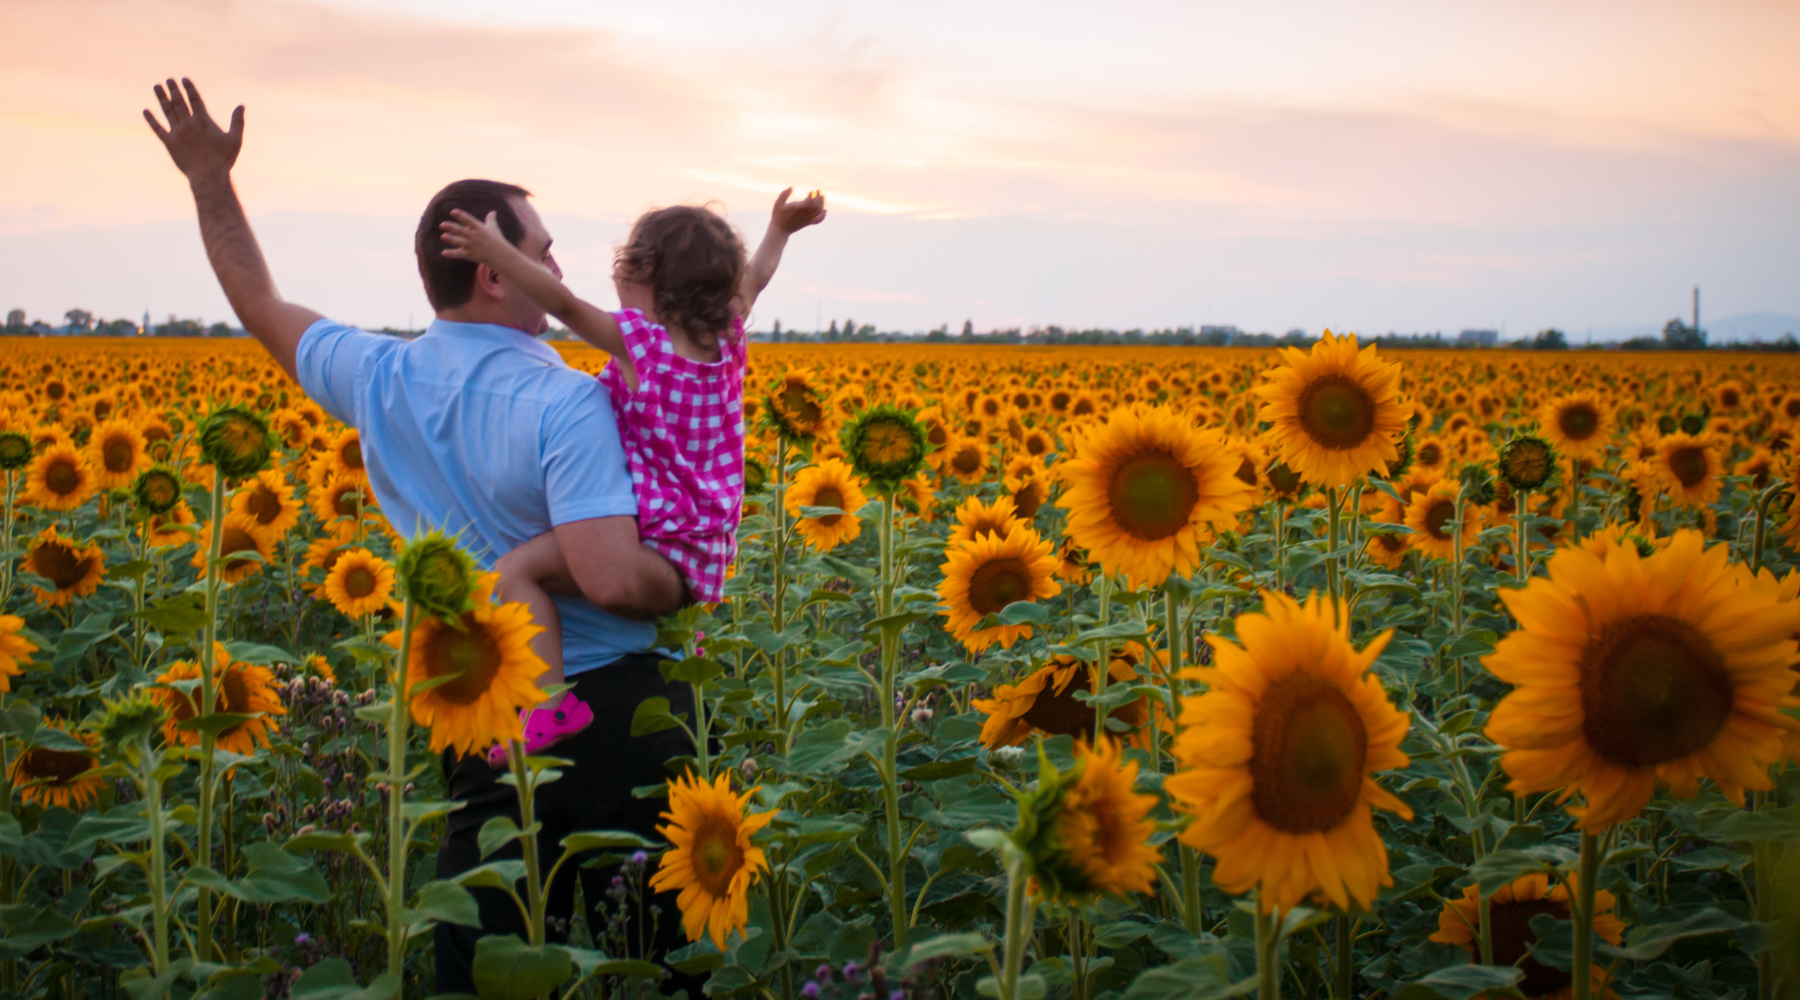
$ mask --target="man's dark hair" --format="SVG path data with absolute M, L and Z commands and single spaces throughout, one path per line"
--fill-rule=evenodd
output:
M 424 211 L 415 234 L 415 255 L 428 299 L 434 310 L 452 309 L 466 304 L 473 294 L 477 265 L 471 261 L 444 257 L 440 223 L 450 220 L 453 209 L 461 209 L 480 221 L 495 212 L 502 234 L 516 246 L 524 234 L 524 228 L 508 199 L 530 197 L 530 192 L 519 186 L 490 180 L 466 179 L 451 183 L 435 194 Z

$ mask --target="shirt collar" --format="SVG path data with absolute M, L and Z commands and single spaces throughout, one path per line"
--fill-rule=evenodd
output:
M 519 350 L 542 360 L 562 363 L 560 354 L 548 344 L 516 328 L 494 324 L 460 322 L 434 318 L 426 331 L 426 335 L 442 335 L 461 339 L 478 340 L 497 347 Z

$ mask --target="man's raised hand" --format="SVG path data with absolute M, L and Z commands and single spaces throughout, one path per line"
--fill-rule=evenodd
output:
M 163 144 L 178 168 L 191 180 L 201 177 L 221 177 L 228 175 L 241 149 L 244 123 L 244 108 L 241 104 L 232 113 L 229 131 L 221 129 L 209 114 L 199 92 L 190 80 L 183 78 L 180 86 L 171 78 L 153 88 L 169 126 L 165 128 L 152 111 L 144 110 L 144 117 Z

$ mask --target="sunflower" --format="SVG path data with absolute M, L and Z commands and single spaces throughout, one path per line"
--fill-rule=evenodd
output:
M 229 584 L 236 584 L 261 571 L 262 566 L 273 558 L 276 540 L 259 525 L 254 515 L 232 511 L 225 515 L 220 538 L 220 579 Z M 211 543 L 213 523 L 209 521 L 202 525 L 198 535 L 199 544 L 191 562 L 192 567 L 204 573 L 207 567 L 208 549 Z M 257 558 L 248 557 L 253 553 Z
M 1658 453 L 1653 465 L 1667 492 L 1678 502 L 1690 508 L 1703 508 L 1717 500 L 1720 494 L 1723 463 L 1719 455 L 1720 442 L 1709 435 L 1696 436 L 1678 432 L 1663 437 L 1658 444 Z
M 1448 467 L 1451 456 L 1450 450 L 1442 439 L 1435 435 L 1430 435 L 1423 438 L 1416 447 L 1412 468 L 1436 475 L 1442 475 Z
M 325 656 L 316 654 L 306 658 L 305 667 L 329 684 L 335 684 L 337 680 L 333 667 Z
M 1538 942 L 1529 921 L 1539 915 L 1548 915 L 1557 920 L 1570 920 L 1573 877 L 1551 889 L 1548 875 L 1534 872 L 1495 890 L 1488 898 L 1493 961 L 1496 966 L 1520 966 L 1525 976 L 1516 986 L 1527 1000 L 1569 1000 L 1573 978 L 1571 973 L 1538 963 L 1528 946 Z M 1461 947 L 1473 957 L 1479 954 L 1481 900 L 1477 883 L 1465 887 L 1460 898 L 1449 900 L 1440 914 L 1438 931 L 1430 936 L 1430 941 Z M 1622 942 L 1625 925 L 1612 911 L 1617 900 L 1609 891 L 1595 888 L 1593 931 L 1598 937 L 1616 946 Z M 1607 970 L 1596 963 L 1592 968 L 1593 996 L 1602 997 Z
M 265 535 L 272 540 L 282 539 L 298 522 L 301 505 L 292 498 L 292 489 L 279 470 L 267 469 L 246 481 L 231 496 L 230 511 L 251 516 Z
M 1074 542 L 1072 538 L 1065 536 L 1057 546 L 1057 557 L 1058 563 L 1055 573 L 1058 578 L 1075 585 L 1085 585 L 1093 577 L 1090 568 L 1090 560 L 1087 552 Z
M 1459 488 L 1455 482 L 1439 482 L 1424 493 L 1414 495 L 1406 509 L 1405 524 L 1415 532 L 1409 539 L 1412 547 L 1428 557 L 1454 559 L 1459 534 L 1461 544 L 1466 550 L 1480 530 L 1480 513 L 1474 505 L 1464 503 L 1460 531 L 1456 530 L 1457 499 Z
M 1292 347 L 1282 350 L 1284 364 L 1264 374 L 1265 383 L 1254 390 L 1264 401 L 1258 416 L 1273 425 L 1272 442 L 1284 461 L 1307 480 L 1325 486 L 1342 486 L 1370 471 L 1381 472 L 1399 456 L 1394 443 L 1405 431 L 1409 412 L 1399 398 L 1400 366 L 1379 360 L 1374 345 L 1359 351 L 1356 336 L 1335 337 L 1328 329 L 1309 354 Z
M 407 688 L 450 674 L 457 679 L 409 695 L 412 720 L 431 729 L 430 748 L 434 753 L 453 748 L 460 756 L 480 751 L 497 742 L 522 739 L 521 711 L 545 700 L 534 682 L 548 668 L 530 647 L 530 640 L 544 629 L 533 623 L 529 608 L 521 603 L 494 604 L 491 596 L 498 575 L 485 573 L 477 585 L 470 608 L 452 625 L 432 616 L 420 616 L 415 628 L 406 675 Z M 402 633 L 395 629 L 383 640 L 398 650 Z
M 1032 797 L 1021 804 L 1021 820 L 1014 839 L 1030 858 L 1034 878 L 1049 899 L 1082 903 L 1102 894 L 1117 897 L 1154 890 L 1161 852 L 1148 842 L 1157 825 L 1151 814 L 1158 796 L 1134 792 L 1139 763 L 1123 761 L 1119 744 L 1104 738 L 1092 749 L 1085 742 L 1077 745 L 1074 766 L 1067 774 L 1042 775 Z
M 197 532 L 181 530 L 184 526 L 191 527 L 198 523 L 185 499 L 165 514 L 152 515 L 144 521 L 146 544 L 153 548 L 176 546 L 196 540 Z
M 705 933 L 720 950 L 725 948 L 729 933 L 743 931 L 747 923 L 749 890 L 767 870 L 765 854 L 750 839 L 776 816 L 775 812 L 749 813 L 746 808 L 757 788 L 735 795 L 729 790 L 729 773 L 721 773 L 710 785 L 689 774 L 668 782 L 669 810 L 661 814 L 670 824 L 656 827 L 673 845 L 664 853 L 649 884 L 656 891 L 678 891 L 677 903 L 689 941 L 699 941 Z
M 45 510 L 66 511 L 78 507 L 93 495 L 98 487 L 98 478 L 82 453 L 71 444 L 54 444 L 43 451 L 29 468 L 24 499 Z
M 18 790 L 23 803 L 84 810 L 91 804 L 105 784 L 97 754 L 98 738 L 90 733 L 72 731 L 63 721 L 45 721 L 45 727 L 64 733 L 89 747 L 88 751 L 60 750 L 37 746 L 26 747 L 14 760 L 9 772 L 11 786 Z
M 0 614 L 0 692 L 11 691 L 11 678 L 22 674 L 23 667 L 31 663 L 31 653 L 38 651 L 38 646 L 29 639 L 19 634 L 24 626 L 23 620 L 15 616 Z
M 1563 789 L 1564 799 L 1579 791 L 1585 803 L 1571 808 L 1589 833 L 1637 816 L 1660 784 L 1684 799 L 1697 794 L 1703 775 L 1741 805 L 1744 789 L 1770 789 L 1768 766 L 1782 759 L 1782 735 L 1794 725 L 1779 710 L 1793 686 L 1795 607 L 1771 587 L 1745 584 L 1723 545 L 1706 552 L 1702 533 L 1689 528 L 1675 533 L 1665 549 L 1643 557 L 1635 545 L 1617 545 L 1604 560 L 1581 548 L 1563 548 L 1549 560 L 1549 577 L 1535 579 L 1524 589 L 1500 593 L 1519 626 L 1483 661 L 1494 675 L 1516 686 L 1491 715 L 1486 734 L 1507 750 L 1500 760 L 1520 794 Z
M 1096 716 L 1094 706 L 1075 699 L 1072 684 L 1079 677 L 1084 691 L 1096 691 L 1094 664 L 1059 653 L 1016 684 L 1000 684 L 989 699 L 973 699 L 971 707 L 988 715 L 979 738 L 988 749 L 1022 745 L 1034 732 L 1049 737 L 1068 735 L 1079 741 L 1092 741 Z M 1134 728 L 1128 743 L 1147 748 L 1151 737 L 1146 725 L 1154 718 L 1157 729 L 1167 733 L 1173 728 L 1159 699 L 1142 698 L 1109 711 L 1108 716 Z M 1136 665 L 1140 659 L 1149 659 L 1158 666 L 1166 665 L 1166 654 L 1160 652 L 1144 658 L 1142 649 L 1133 642 L 1109 660 L 1108 678 L 1110 683 L 1136 683 L 1139 679 Z
M 987 475 L 989 463 L 989 448 L 985 442 L 975 437 L 956 437 L 942 450 L 943 462 L 940 468 L 941 473 L 954 476 L 966 484 L 972 485 L 981 482 Z
M 1003 485 L 1007 496 L 1011 499 L 1019 517 L 1029 523 L 1034 519 L 1038 511 L 1049 498 L 1049 473 L 1040 460 L 1025 455 L 1008 462 L 1003 478 Z
M 137 474 L 151 464 L 141 433 L 133 422 L 115 418 L 102 424 L 93 432 L 88 444 L 90 464 L 100 488 L 110 488 L 128 485 L 136 478 Z
M 1317 893 L 1343 908 L 1370 905 L 1382 885 L 1390 885 L 1385 845 L 1373 825 L 1371 809 L 1378 807 L 1411 818 L 1409 806 L 1377 785 L 1372 773 L 1405 766 L 1409 760 L 1398 748 L 1408 729 L 1408 715 L 1395 710 L 1370 668 L 1393 633 L 1382 633 L 1358 653 L 1348 641 L 1349 607 L 1314 596 L 1304 606 L 1281 593 L 1265 591 L 1263 612 L 1240 615 L 1235 621 L 1240 643 L 1209 634 L 1217 667 L 1190 671 L 1210 684 L 1208 693 L 1183 698 L 1182 729 L 1173 750 L 1180 770 L 1164 782 L 1178 809 L 1197 817 L 1180 835 L 1183 842 L 1216 857 L 1215 883 L 1235 895 L 1259 886 L 1262 910 L 1289 909 Z
M 326 453 L 326 459 L 332 475 L 363 479 L 367 477 L 363 454 L 360 444 L 360 434 L 356 428 L 346 428 L 332 439 Z
M 247 477 L 261 471 L 268 462 L 276 440 L 263 416 L 241 406 L 231 405 L 216 409 L 202 424 L 199 436 L 203 457 L 221 473 L 230 478 Z
M 1572 458 L 1586 457 L 1603 449 L 1610 437 L 1615 413 L 1593 391 L 1582 391 L 1563 396 L 1549 403 L 1541 413 L 1540 422 L 1546 436 L 1565 455 Z
M 320 524 L 339 537 L 348 538 L 355 537 L 359 513 L 375 509 L 375 500 L 366 480 L 347 475 L 332 475 L 322 484 L 309 491 L 307 500 Z
M 829 414 L 824 405 L 826 394 L 816 383 L 810 373 L 790 369 L 778 382 L 767 397 L 765 411 L 772 426 L 778 433 L 790 439 L 802 441 L 809 440 L 821 433 L 827 425 Z
M 33 586 L 36 599 L 41 606 L 54 607 L 67 606 L 75 597 L 85 597 L 94 593 L 106 574 L 104 553 L 98 545 L 83 546 L 59 535 L 54 524 L 41 531 L 32 541 L 23 560 L 24 569 L 49 581 L 55 589 L 51 590 Z
M 795 528 L 811 547 L 819 551 L 827 551 L 860 536 L 861 525 L 856 513 L 867 501 L 860 484 L 849 465 L 839 459 L 826 459 L 818 464 L 802 469 L 785 491 L 784 506 L 789 516 L 797 519 Z M 815 517 L 803 517 L 801 509 L 806 507 L 832 507 L 846 512 Z
M 133 499 L 140 511 L 151 516 L 165 514 L 182 504 L 183 485 L 180 479 L 166 467 L 152 466 L 139 473 L 132 485 Z
M 1110 574 L 1124 574 L 1133 586 L 1158 586 L 1174 572 L 1187 574 L 1199 565 L 1200 548 L 1214 531 L 1235 528 L 1238 514 L 1255 504 L 1256 494 L 1234 474 L 1241 461 L 1218 431 L 1196 429 L 1165 409 L 1131 407 L 1114 411 L 1104 426 L 1082 440 L 1072 458 L 1055 466 L 1068 486 L 1057 505 L 1068 510 L 1067 531 Z
M 1004 535 L 985 534 L 971 541 L 948 547 L 938 594 L 948 630 L 971 652 L 978 652 L 998 641 L 1004 649 L 1033 633 L 1030 625 L 1006 625 L 980 630 L 976 627 L 987 614 L 1000 612 L 1016 601 L 1031 601 L 1056 596 L 1062 589 L 1053 578 L 1057 563 L 1050 541 L 1041 539 L 1034 530 L 1021 525 Z
M 1733 469 L 1733 474 L 1750 477 L 1749 487 L 1753 490 L 1760 491 L 1766 489 L 1776 476 L 1778 464 L 1776 456 L 1765 447 L 1756 447 L 1750 457 L 1736 464 Z
M 327 575 L 325 590 L 329 601 L 344 615 L 354 618 L 372 614 L 386 606 L 393 588 L 394 570 L 390 564 L 362 547 L 345 551 Z
M 1501 479 L 1514 491 L 1532 491 L 1551 488 L 1558 471 L 1558 458 L 1550 443 L 1535 434 L 1517 434 L 1501 447 L 1497 464 Z
M 881 492 L 891 494 L 923 467 L 927 448 L 926 432 L 911 412 L 889 403 L 859 412 L 843 431 L 842 442 L 854 471 Z
M 936 503 L 936 493 L 930 480 L 924 474 L 906 480 L 901 484 L 902 488 L 896 497 L 902 509 L 927 521 L 933 521 L 937 518 Z
M 272 716 L 286 714 L 272 673 L 267 667 L 232 662 L 223 643 L 214 643 L 215 712 L 254 716 L 220 730 L 217 735 L 216 747 L 245 756 L 253 754 L 257 744 L 269 747 L 268 733 L 279 729 Z M 160 687 L 154 693 L 165 709 L 164 738 L 169 745 L 197 746 L 200 741 L 199 731 L 179 728 L 182 723 L 194 718 L 201 694 L 196 685 L 190 693 L 176 687 Z M 191 661 L 177 661 L 156 680 L 166 686 L 176 681 L 198 680 L 202 675 L 201 664 Z
M 954 514 L 957 522 L 946 542 L 947 547 L 970 542 L 986 535 L 1009 535 L 1014 529 L 1028 526 L 1019 516 L 1014 502 L 1007 496 L 1000 496 L 990 504 L 982 502 L 977 496 L 970 496 L 957 507 Z

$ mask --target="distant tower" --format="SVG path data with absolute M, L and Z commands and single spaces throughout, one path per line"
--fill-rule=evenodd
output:
M 150 321 L 150 315 L 146 307 L 143 316 L 143 324 L 140 330 L 140 335 L 147 336 L 151 334 Z

